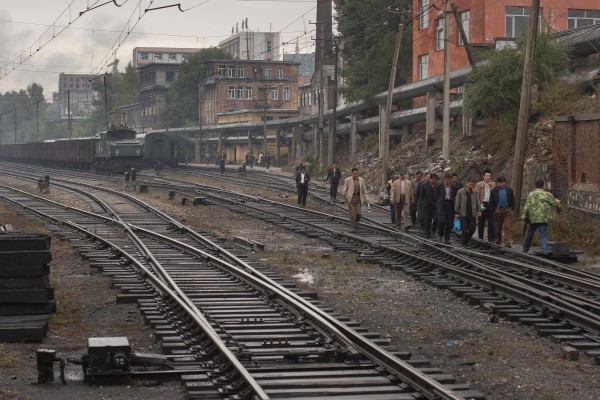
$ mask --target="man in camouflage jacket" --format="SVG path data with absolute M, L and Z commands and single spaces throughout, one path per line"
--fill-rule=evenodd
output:
M 529 251 L 535 231 L 539 228 L 542 247 L 542 255 L 548 256 L 548 244 L 547 227 L 552 218 L 552 206 L 556 207 L 560 213 L 561 205 L 560 201 L 551 194 L 543 189 L 544 184 L 544 180 L 536 180 L 535 185 L 536 189 L 529 194 L 525 204 L 524 211 L 522 218 L 529 221 L 530 225 L 523 246 L 523 252 L 527 253 Z

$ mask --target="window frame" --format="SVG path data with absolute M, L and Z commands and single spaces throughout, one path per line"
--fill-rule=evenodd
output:
M 429 14 L 430 0 L 419 0 L 419 29 L 424 29 L 429 28 Z
M 228 86 L 228 99 L 235 99 L 236 90 L 236 86 Z
M 469 42 L 471 41 L 470 34 L 470 10 L 466 10 L 464 11 L 459 13 L 459 18 L 462 24 L 464 32 L 466 37 Z M 458 31 L 458 45 L 460 46 L 464 46 L 464 43 L 462 37 Z
M 436 51 L 440 51 L 445 49 L 445 39 L 444 35 L 445 25 L 445 19 L 443 18 L 437 18 L 436 21 L 435 37 L 435 41 Z
M 418 79 L 420 80 L 429 79 L 428 70 L 430 57 L 429 54 L 418 55 Z M 425 61 L 427 62 L 422 62 Z

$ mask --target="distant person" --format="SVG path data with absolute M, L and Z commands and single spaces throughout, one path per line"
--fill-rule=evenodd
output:
M 296 175 L 296 184 L 298 195 L 298 204 L 305 208 L 306 202 L 308 191 L 308 184 L 310 181 L 310 175 L 306 171 L 306 167 L 302 166 L 300 170 Z
M 225 159 L 223 158 L 222 157 L 219 161 L 219 166 L 221 175 L 223 175 L 225 171 Z
M 487 221 L 487 240 L 490 242 L 495 242 L 494 219 L 494 210 L 489 205 L 489 200 L 492 189 L 496 186 L 492 179 L 492 173 L 490 169 L 486 169 L 483 174 L 483 179 L 475 185 L 475 190 L 478 195 L 482 215 L 478 222 L 478 236 L 480 240 L 484 240 L 484 232 L 486 223 Z
M 396 224 L 396 216 L 395 205 L 392 193 L 392 188 L 393 182 L 399 178 L 398 174 L 394 172 L 391 179 L 387 182 L 386 188 L 386 192 L 388 196 L 389 202 L 390 215 L 391 219 L 391 224 L 394 225 Z
M 494 212 L 494 219 L 495 239 L 497 244 L 500 245 L 504 244 L 507 247 L 511 247 L 513 239 L 514 210 L 516 206 L 516 200 L 512 188 L 507 185 L 503 176 L 499 176 L 496 181 L 496 186 L 492 189 L 490 197 L 490 207 Z
M 129 188 L 130 184 L 130 173 L 129 171 L 125 171 L 124 174 L 124 189 L 126 192 Z
M 265 157 L 265 164 L 266 170 L 269 170 L 271 165 L 272 160 L 272 156 L 267 152 L 266 156 Z
M 132 184 L 133 190 L 136 190 L 136 186 L 137 172 L 135 168 L 131 168 L 130 171 L 130 177 Z
M 328 170 L 327 176 L 325 182 L 329 181 L 330 185 L 330 199 L 334 201 L 336 200 L 338 187 L 341 177 L 341 172 L 337 166 L 337 162 L 334 161 L 331 166 Z
M 342 193 L 348 201 L 349 222 L 350 228 L 350 232 L 356 232 L 360 220 L 362 215 L 362 207 L 366 203 L 370 212 L 370 205 L 367 200 L 366 187 L 365 180 L 361 177 L 359 177 L 358 168 L 352 168 L 351 172 L 351 176 L 345 179 Z
M 206 165 L 209 166 L 210 164 L 210 153 L 207 152 L 205 155 L 205 157 Z
M 160 160 L 158 158 L 155 162 L 155 168 L 154 166 L 156 176 L 160 176 L 161 174 L 162 168 L 162 164 Z
M 556 207 L 558 213 L 561 211 L 561 202 L 551 194 L 543 189 L 544 183 L 543 179 L 535 181 L 535 188 L 528 196 L 524 208 L 522 218 L 528 220 L 530 224 L 523 246 L 523 252 L 527 253 L 530 249 L 535 231 L 539 229 L 542 248 L 542 256 L 548 256 L 548 243 L 547 228 L 548 224 L 552 219 L 552 206 Z
M 461 224 L 461 243 L 465 248 L 469 243 L 472 236 L 475 232 L 477 227 L 477 218 L 481 216 L 481 207 L 479 203 L 479 198 L 477 194 L 474 190 L 475 183 L 473 179 L 469 178 L 465 186 L 457 192 L 455 203 L 455 215 L 460 218 Z
M 395 208 L 396 216 L 395 220 L 397 229 L 400 229 L 402 222 L 404 225 L 404 229 L 409 230 L 412 226 L 409 209 L 410 205 L 413 201 L 414 195 L 412 189 L 412 183 L 407 179 L 404 170 L 398 174 L 400 178 L 393 182 L 390 195 L 393 200 Z

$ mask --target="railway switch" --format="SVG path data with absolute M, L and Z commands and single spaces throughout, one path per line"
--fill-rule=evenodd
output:
M 88 348 L 87 361 L 84 365 L 86 375 L 100 375 L 126 371 L 129 369 L 132 352 L 127 337 L 109 337 L 107 338 L 88 338 Z

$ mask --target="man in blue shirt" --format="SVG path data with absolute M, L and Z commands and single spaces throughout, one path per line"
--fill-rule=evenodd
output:
M 504 244 L 507 247 L 511 247 L 512 243 L 514 216 L 514 211 L 516 204 L 513 189 L 506 185 L 505 178 L 501 175 L 497 180 L 496 186 L 492 190 L 490 194 L 489 206 L 494 213 L 494 218 L 495 240 L 498 245 Z

